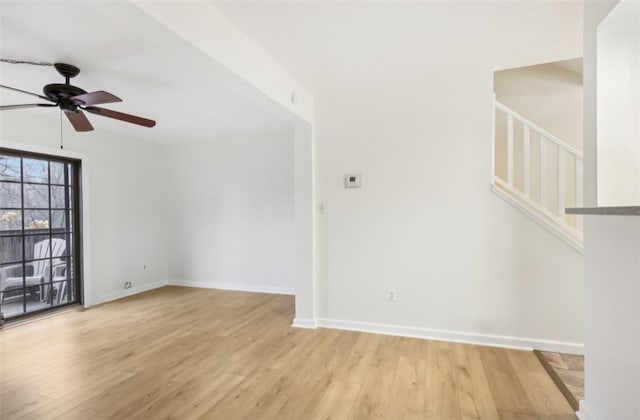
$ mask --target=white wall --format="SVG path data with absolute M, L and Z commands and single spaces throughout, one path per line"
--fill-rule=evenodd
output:
M 580 419 L 623 419 L 640 417 L 640 312 L 640 219 L 636 216 L 587 216 L 585 220 L 585 386 L 585 400 L 581 401 L 579 415 Z M 600 161 L 600 142 L 607 142 L 607 137 L 601 138 L 596 123 L 600 116 L 596 85 L 600 82 L 599 67 L 596 62 L 596 57 L 600 56 L 600 46 L 596 37 L 598 25 L 617 4 L 617 0 L 585 3 L 584 53 L 585 109 L 584 141 L 585 157 L 584 175 L 585 185 L 585 200 L 588 205 L 600 204 L 600 169 L 596 163 Z
M 82 185 L 90 193 L 90 208 L 83 211 L 90 213 L 90 247 L 91 279 L 89 300 L 85 305 L 95 304 L 166 284 L 167 273 L 164 183 L 164 157 L 159 147 L 141 141 L 112 136 L 105 132 L 76 133 L 67 123 L 64 134 L 66 151 L 82 153 L 88 156 L 89 166 L 89 185 Z M 28 112 L 5 112 L 0 115 L 1 137 L 0 145 L 21 144 L 49 149 L 55 153 L 59 152 L 59 121 L 56 111 L 51 119 Z M 125 290 L 123 284 L 126 280 L 134 283 L 131 289 Z
M 475 73 L 473 79 L 454 73 L 449 79 L 425 80 L 423 86 L 413 86 L 413 96 L 396 97 L 390 92 L 373 91 L 316 97 L 316 116 L 324 214 L 318 215 L 325 242 L 323 247 L 325 276 L 319 288 L 319 324 L 385 330 L 384 324 L 405 328 L 404 333 L 424 336 L 580 352 L 582 339 L 582 258 L 575 250 L 490 192 L 492 75 L 491 68 L 466 64 L 457 71 Z M 362 173 L 363 189 L 343 190 L 343 174 Z M 396 290 L 397 303 L 387 303 L 388 289 Z M 562 346 L 550 341 L 572 342 L 578 344 Z
M 586 216 L 585 235 L 585 380 L 585 400 L 581 402 L 581 411 L 586 414 L 580 418 L 588 419 L 640 419 L 640 216 Z
M 598 28 L 597 87 L 598 102 L 597 106 L 598 138 L 597 152 L 598 172 L 598 205 L 640 205 L 640 4 L 636 1 L 622 1 Z
M 65 124 L 65 151 L 88 155 L 89 185 L 83 187 L 90 193 L 90 247 L 91 277 L 89 304 L 95 304 L 172 282 L 205 287 L 216 287 L 293 294 L 295 289 L 294 260 L 294 161 L 293 132 L 274 133 L 254 138 L 240 138 L 198 143 L 184 142 L 168 145 L 123 138 L 98 130 L 91 133 L 76 133 Z M 1 146 L 16 145 L 59 153 L 59 120 L 27 112 L 2 113 Z M 125 291 L 122 284 L 132 280 L 133 288 Z
M 441 41 L 442 48 L 428 50 L 429 61 L 436 64 L 415 79 L 389 78 L 384 85 L 365 89 L 346 89 L 316 93 L 316 134 L 318 153 L 319 189 L 318 200 L 324 204 L 325 214 L 318 214 L 318 227 L 321 234 L 318 297 L 318 315 L 320 325 L 468 341 L 582 352 L 583 326 L 582 255 L 490 192 L 493 80 L 497 51 L 512 47 L 482 41 L 491 23 L 487 20 L 446 35 Z M 458 27 L 458 8 L 441 6 L 438 24 Z M 343 175 L 361 172 L 363 179 L 362 189 L 343 189 Z M 531 56 L 544 57 L 544 47 L 532 42 L 528 47 Z M 397 303 L 387 302 L 388 289 L 396 290 Z M 559 39 L 565 26 L 558 21 Z M 509 44 L 511 38 L 495 37 Z
M 317 263 L 317 237 L 318 233 L 316 229 L 317 218 L 315 212 L 316 200 L 316 156 L 314 127 L 306 123 L 299 123 L 294 126 L 294 214 L 295 236 L 295 316 L 292 325 L 299 327 L 312 328 L 316 327 L 317 307 L 317 285 L 316 281 Z
M 219 139 L 197 143 L 182 142 L 168 145 L 166 169 L 167 180 L 169 249 L 169 276 L 171 283 L 203 287 L 210 287 L 294 294 L 294 217 L 293 132 L 266 134 L 260 137 Z

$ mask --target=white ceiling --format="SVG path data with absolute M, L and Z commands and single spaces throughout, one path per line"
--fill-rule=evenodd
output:
M 447 77 L 447 70 L 433 59 L 463 63 L 476 55 L 478 43 L 496 45 L 496 57 L 484 58 L 501 68 L 519 67 L 518 57 L 527 55 L 523 65 L 531 65 L 531 55 L 541 62 L 554 61 L 574 44 L 581 49 L 581 3 L 576 1 L 468 2 L 426 2 L 375 1 L 335 2 L 230 1 L 214 3 L 270 55 L 313 93 L 391 86 L 399 81 L 423 83 L 425 75 Z M 82 72 L 72 83 L 88 91 L 103 89 L 121 97 L 125 102 L 104 107 L 158 120 L 156 128 L 148 129 L 93 115 L 88 116 L 96 129 L 119 135 L 166 142 L 202 140 L 218 137 L 240 136 L 289 129 L 288 124 L 215 80 L 215 65 L 211 59 L 136 7 L 125 1 L 2 1 L 0 5 L 0 57 L 55 62 L 68 62 L 81 68 Z M 0 83 L 39 93 L 43 85 L 62 81 L 53 68 L 0 63 Z M 28 113 L 35 118 L 59 118 L 54 109 L 2 111 L 2 118 L 10 118 L 11 113 Z M 33 102 L 31 97 L 0 90 L 0 104 Z M 521 41 L 517 50 L 501 49 L 500 40 L 506 36 Z M 540 51 L 553 50 L 561 54 L 550 55 L 530 53 L 536 47 Z M 553 46 L 566 43 L 568 48 Z M 557 27 L 564 31 L 559 38 Z
M 429 74 L 447 77 L 447 70 L 441 64 L 484 60 L 496 69 L 518 67 L 580 56 L 582 48 L 582 3 L 578 1 L 547 1 L 524 0 L 520 1 L 240 1 L 213 1 L 227 16 L 314 94 L 345 89 L 366 89 L 390 85 L 399 81 L 420 83 Z M 492 57 L 477 57 L 478 51 L 486 51 L 488 46 L 496 50 Z
M 2 1 L 0 5 L 0 58 L 55 62 L 65 62 L 78 66 L 82 72 L 71 82 L 87 91 L 104 90 L 123 98 L 122 103 L 104 105 L 104 107 L 157 120 L 157 126 L 151 129 L 93 115 L 87 115 L 96 130 L 123 136 L 164 142 L 208 140 L 213 138 L 242 136 L 290 129 L 286 123 L 217 82 L 213 75 L 215 62 L 162 25 L 128 2 L 33 1 Z M 39 94 L 44 84 L 64 82 L 53 67 L 46 67 L 0 63 L 0 83 Z M 10 118 L 11 113 L 30 113 L 36 122 L 42 118 L 60 118 L 55 109 L 40 108 L 32 110 L 17 110 L 3 111 L 2 118 Z M 38 102 L 37 98 L 0 89 L 0 105 Z

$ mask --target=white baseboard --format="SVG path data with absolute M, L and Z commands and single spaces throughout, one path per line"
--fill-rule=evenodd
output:
M 311 319 L 307 319 L 295 318 L 292 323 L 292 327 L 310 329 L 316 329 L 318 325 L 315 320 Z
M 574 343 L 497 335 L 433 329 L 377 323 L 329 319 L 312 319 L 294 318 L 292 327 L 311 329 L 321 327 L 354 331 L 453 342 L 526 350 L 537 350 L 558 352 L 574 354 L 584 354 L 584 346 L 580 343 Z M 92 301 L 90 305 L 96 305 L 169 285 L 176 286 L 206 288 L 263 293 L 293 295 L 295 290 L 289 288 L 249 285 L 242 285 L 230 283 L 183 281 L 170 280 L 166 282 L 157 282 L 136 287 L 116 293 L 103 296 Z M 590 419 L 595 417 L 589 417 L 589 411 L 581 400 L 580 411 L 580 419 Z
M 580 420 L 595 420 L 599 418 L 595 415 L 593 411 L 586 402 L 585 400 L 581 400 L 579 404 L 579 411 L 575 413 Z
M 85 304 L 84 306 L 87 308 L 91 306 L 100 304 L 119 299 L 127 297 L 144 292 L 166 286 L 168 282 L 164 281 L 156 282 L 130 288 L 131 289 L 124 289 L 116 293 L 106 295 L 96 298 L 92 299 L 89 305 Z
M 249 292 L 288 295 L 295 295 L 295 290 L 291 288 L 273 286 L 253 285 L 238 284 L 234 283 L 210 282 L 195 281 L 173 280 L 169 280 L 168 285 L 177 286 L 201 288 L 217 289 Z
M 577 343 L 563 342 L 496 335 L 442 330 L 374 323 L 328 319 L 317 319 L 317 326 L 322 327 L 354 331 L 435 340 L 480 345 L 526 350 L 538 350 L 577 354 L 583 354 L 584 350 L 583 344 Z

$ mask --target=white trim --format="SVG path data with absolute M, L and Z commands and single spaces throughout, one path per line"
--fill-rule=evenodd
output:
M 88 159 L 88 154 L 82 153 L 61 149 L 23 143 L 6 141 L 2 140 L 0 146 L 6 148 L 22 151 L 49 155 L 81 160 L 84 159 Z
M 89 307 L 93 304 L 92 295 L 92 270 L 90 225 L 90 202 L 89 155 L 84 153 L 80 153 L 67 150 L 13 142 L 2 140 L 0 146 L 19 151 L 29 152 L 61 157 L 80 160 L 82 178 L 81 183 L 82 215 L 81 213 L 82 225 L 82 276 L 83 306 Z
M 397 336 L 470 344 L 524 350 L 538 350 L 559 352 L 575 354 L 584 354 L 584 345 L 580 343 L 565 342 L 487 334 L 444 330 L 376 323 L 330 319 L 318 319 L 317 325 L 321 327 Z
M 558 179 L 557 188 L 557 208 L 558 218 L 563 222 L 561 223 L 566 223 L 565 207 L 566 195 L 566 167 L 565 156 L 566 152 L 564 152 L 562 148 L 558 148 L 557 153 L 557 181 Z
M 524 130 L 523 149 L 523 153 L 524 171 L 523 176 L 524 194 L 527 198 L 531 196 L 530 188 L 531 184 L 531 160 L 530 153 L 531 149 L 530 144 L 530 132 L 531 130 L 529 126 L 525 126 Z
M 167 282 L 155 282 L 153 283 L 146 284 L 128 289 L 124 289 L 118 292 L 102 296 L 94 299 L 91 305 L 96 305 L 120 299 L 144 292 L 167 286 Z
M 496 171 L 495 153 L 496 149 L 496 109 L 495 104 L 496 98 L 496 94 L 497 93 L 493 92 L 493 97 L 494 105 L 492 108 L 493 112 L 492 127 L 492 137 L 491 160 L 491 181 L 495 175 Z
M 508 113 L 507 116 L 507 182 L 510 186 L 514 184 L 514 125 L 514 120 L 512 115 Z
M 586 401 L 587 400 L 581 400 L 579 403 L 579 411 L 576 412 L 577 417 L 581 420 L 595 420 L 603 417 L 597 417 L 599 416 L 595 415 L 594 411 Z
M 249 292 L 274 294 L 289 295 L 295 295 L 295 291 L 294 288 L 274 286 L 253 285 L 230 283 L 203 281 L 169 280 L 168 285 L 176 286 L 202 288 L 228 290 Z
M 502 103 L 497 100 L 494 101 L 496 107 L 507 114 L 512 116 L 521 121 L 525 125 L 531 127 L 547 140 L 562 148 L 569 153 L 583 160 L 583 154 L 551 133 Z
M 539 143 L 539 173 L 540 181 L 539 179 L 540 195 L 539 206 L 543 209 L 547 210 L 548 200 L 548 164 L 547 166 L 548 153 L 547 144 L 544 137 L 541 135 Z
M 575 206 L 583 205 L 584 201 L 584 197 L 583 166 L 583 161 L 579 160 L 575 160 Z M 579 231 L 584 232 L 583 217 L 576 216 L 576 226 Z
M 498 186 L 519 199 L 536 211 L 553 221 L 564 227 L 569 232 L 575 232 L 576 237 L 579 239 L 584 238 L 581 232 L 567 224 L 564 220 L 540 205 L 528 197 L 512 186 L 504 182 L 503 180 L 496 176 L 494 179 L 494 185 Z M 564 208 L 563 213 L 564 215 Z
M 508 202 L 525 215 L 529 217 L 541 226 L 545 228 L 550 232 L 562 239 L 569 245 L 582 255 L 583 253 L 583 241 L 579 237 L 575 237 L 573 233 L 569 233 L 567 229 L 551 222 L 546 218 L 541 217 L 537 209 L 530 208 L 530 206 L 512 196 L 494 183 L 491 187 L 493 192 L 501 198 Z
M 295 318 L 292 323 L 292 327 L 298 328 L 311 329 L 315 329 L 318 327 L 318 323 L 316 323 L 316 321 L 311 319 L 307 319 Z

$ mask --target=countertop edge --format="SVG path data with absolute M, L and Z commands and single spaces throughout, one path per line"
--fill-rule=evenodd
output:
M 640 216 L 640 206 L 615 206 L 611 207 L 588 207 L 568 208 L 564 209 L 566 214 L 586 215 L 611 215 L 634 216 Z

